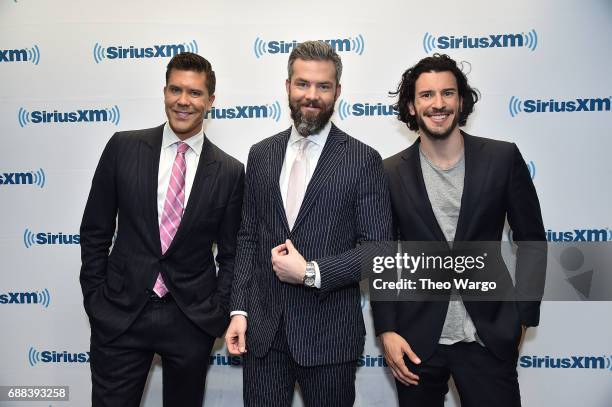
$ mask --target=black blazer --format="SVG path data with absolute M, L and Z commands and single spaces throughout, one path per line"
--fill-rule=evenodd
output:
M 545 242 L 545 234 L 538 197 L 527 167 L 516 145 L 511 143 L 471 136 L 463 132 L 465 153 L 465 181 L 455 238 L 455 242 L 468 241 L 501 241 L 506 215 L 513 232 L 514 241 L 518 243 L 516 281 L 516 292 L 529 286 L 527 291 L 534 292 L 534 285 L 543 290 L 546 265 L 546 244 L 538 245 L 537 250 L 520 245 L 520 241 Z M 402 241 L 445 241 L 444 235 L 436 220 L 426 190 L 421 169 L 419 149 L 420 139 L 409 148 L 385 160 L 384 164 L 390 187 L 396 236 Z M 404 337 L 418 356 L 423 360 L 427 359 L 433 352 L 441 334 L 448 306 L 448 301 L 431 302 L 372 302 L 375 327 L 377 335 L 387 331 L 395 331 Z M 520 325 L 538 326 L 540 301 L 507 302 L 481 301 L 465 301 L 465 306 L 476 327 L 479 336 L 488 348 L 500 358 L 505 359 L 518 356 L 517 347 L 521 332 Z
M 179 229 L 166 253 L 161 255 L 157 207 L 158 172 L 163 130 L 163 125 L 156 128 L 116 133 L 105 147 L 94 175 L 80 230 L 82 263 L 80 278 L 86 312 L 89 317 L 93 336 L 104 342 L 112 340 L 128 327 L 145 305 L 160 271 L 167 287 L 182 311 L 202 330 L 213 336 L 221 336 L 228 325 L 230 289 L 232 283 L 237 231 L 240 223 L 243 194 L 244 168 L 240 162 L 225 153 L 205 138 L 191 191 Z M 213 247 L 215 242 L 218 252 L 216 258 L 219 268 L 217 277 Z M 117 218 L 116 240 L 112 243 Z
M 293 357 L 302 366 L 313 366 L 341 363 L 356 360 L 363 350 L 365 330 L 360 302 L 361 256 L 366 245 L 359 242 L 389 240 L 391 236 L 391 209 L 381 157 L 375 150 L 351 137 L 333 125 L 308 187 L 293 229 L 289 230 L 279 184 L 280 175 L 291 128 L 252 146 L 248 158 L 242 223 L 238 237 L 238 249 L 232 296 L 232 310 L 248 311 L 247 349 L 258 357 L 264 356 L 269 349 L 283 315 L 288 344 Z M 304 258 L 318 263 L 321 275 L 321 289 L 312 289 L 280 282 L 273 271 L 271 261 L 271 249 L 289 238 Z

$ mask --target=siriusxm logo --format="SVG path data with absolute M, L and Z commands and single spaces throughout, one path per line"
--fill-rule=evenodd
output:
M 30 62 L 34 64 L 34 65 L 38 65 L 40 60 L 40 51 L 38 45 L 34 45 L 30 48 L 14 49 L 0 49 L 0 63 L 5 62 Z
M 19 108 L 18 115 L 18 120 L 20 127 L 24 127 L 29 124 L 67 123 L 80 123 L 103 122 L 109 122 L 118 125 L 121 117 L 119 107 L 115 105 L 109 108 L 95 109 L 81 109 L 65 112 L 61 112 L 57 110 L 50 111 L 44 110 L 37 110 L 30 112 L 24 108 Z
M 90 352 L 84 352 L 74 353 L 66 351 L 51 351 L 49 350 L 39 351 L 32 347 L 30 347 L 27 355 L 30 366 L 33 367 L 39 363 L 89 363 L 90 359 Z
M 152 45 L 143 47 L 137 47 L 130 45 L 123 46 L 123 45 L 105 47 L 96 42 L 93 48 L 93 59 L 97 65 L 105 59 L 111 60 L 120 59 L 164 58 L 172 57 L 180 53 L 187 52 L 198 53 L 198 44 L 194 39 L 192 41 L 175 44 Z
M 564 112 L 593 112 L 610 111 L 612 97 L 596 98 L 579 98 L 560 101 L 553 99 L 546 100 L 536 99 L 538 100 L 529 99 L 522 101 L 513 95 L 510 99 L 508 108 L 511 116 L 515 117 L 520 113 L 541 113 Z
M 490 34 L 483 36 L 453 35 L 443 35 L 436 37 L 428 32 L 424 33 L 423 44 L 423 48 L 427 54 L 435 50 L 485 48 L 507 48 L 511 47 L 526 48 L 533 51 L 537 48 L 538 40 L 538 34 L 533 28 L 530 32 L 495 34 Z
M 278 54 L 288 54 L 301 43 L 295 40 L 288 41 L 279 40 L 266 41 L 257 37 L 254 42 L 253 47 L 253 52 L 258 59 L 267 54 L 273 55 Z M 352 52 L 362 56 L 365 47 L 365 43 L 363 35 L 359 34 L 353 37 L 335 39 L 319 40 L 328 44 L 337 52 Z
M 549 242 L 601 242 L 612 241 L 612 230 L 609 228 L 603 228 L 601 229 L 577 229 L 565 231 L 554 231 L 548 228 L 546 232 L 546 237 Z
M 35 245 L 78 245 L 80 242 L 80 234 L 71 234 L 57 233 L 57 234 L 45 232 L 35 233 L 26 228 L 23 235 L 23 241 L 26 248 L 30 248 Z
M 538 356 L 534 355 L 530 356 L 525 355 L 520 357 L 519 362 L 520 367 L 525 368 L 530 368 L 561 369 L 595 369 L 612 371 L 612 355 L 590 356 L 582 356 L 574 355 L 566 357 L 555 357 L 547 355 L 543 356 Z
M 277 122 L 280 120 L 281 114 L 280 102 L 276 101 L 271 104 L 261 105 L 247 105 L 239 106 L 241 105 L 225 108 L 212 107 L 212 109 L 206 112 L 205 117 L 218 120 L 225 119 L 251 119 L 270 118 Z
M 238 366 L 242 365 L 242 360 L 241 356 L 224 355 L 224 354 L 217 353 L 209 356 L 209 365 L 214 366 L 212 365 L 225 366 Z
M 368 354 L 366 355 L 362 355 L 357 361 L 357 367 L 375 367 L 382 368 L 388 366 L 383 355 L 377 355 L 373 356 Z
M 393 108 L 393 104 L 386 105 L 381 103 L 355 103 L 351 104 L 341 99 L 338 105 L 338 114 L 341 120 L 345 120 L 349 116 L 361 117 L 366 116 L 385 116 L 396 115 L 397 111 Z
M 37 169 L 36 171 L 22 172 L 8 172 L 0 173 L 0 185 L 35 185 L 43 189 L 46 181 L 46 177 L 44 172 L 42 168 Z
M 41 291 L 27 292 L 14 292 L 0 293 L 0 304 L 41 304 L 45 309 L 49 307 L 51 301 L 51 297 L 49 292 L 46 288 Z
M 536 169 L 535 165 L 533 161 L 529 161 L 527 164 L 528 169 L 532 180 L 535 178 L 536 174 Z

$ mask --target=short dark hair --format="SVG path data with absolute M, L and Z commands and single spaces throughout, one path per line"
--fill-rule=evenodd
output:
M 408 125 L 409 129 L 415 131 L 419 129 L 415 115 L 411 115 L 408 107 L 409 103 L 414 104 L 415 98 L 415 85 L 417 80 L 422 73 L 431 72 L 451 72 L 456 79 L 459 95 L 462 99 L 462 104 L 460 109 L 458 125 L 463 126 L 466 124 L 468 116 L 472 113 L 474 105 L 479 100 L 479 94 L 477 90 L 469 86 L 466 76 L 462 70 L 463 66 L 459 67 L 455 60 L 444 54 L 436 53 L 432 56 L 421 59 L 418 63 L 404 72 L 400 83 L 396 91 L 388 93 L 392 96 L 399 95 L 398 100 L 394 107 L 398 113 L 397 118 Z
M 176 55 L 168 62 L 166 73 L 166 83 L 167 85 L 172 69 L 176 70 L 193 71 L 206 74 L 206 84 L 207 90 L 210 96 L 214 95 L 216 83 L 215 73 L 212 69 L 211 63 L 203 57 L 197 54 L 189 52 L 184 52 Z
M 296 46 L 292 51 L 289 57 L 288 64 L 288 78 L 290 81 L 293 74 L 293 65 L 296 59 L 300 59 L 306 61 L 330 61 L 334 64 L 335 72 L 336 85 L 340 84 L 340 80 L 342 73 L 342 63 L 340 57 L 331 45 L 322 41 L 305 41 Z

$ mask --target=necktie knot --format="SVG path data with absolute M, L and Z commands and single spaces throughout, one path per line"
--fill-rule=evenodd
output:
M 303 138 L 297 141 L 298 153 L 299 154 L 304 154 L 307 149 L 310 142 L 307 138 Z
M 177 153 L 182 154 L 184 155 L 187 151 L 189 149 L 189 145 L 183 142 L 177 142 Z

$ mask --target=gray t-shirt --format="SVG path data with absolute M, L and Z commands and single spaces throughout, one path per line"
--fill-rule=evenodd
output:
M 464 186 L 465 168 L 464 154 L 455 165 L 447 170 L 436 167 L 420 150 L 421 168 L 427 193 L 436 219 L 447 241 L 452 245 L 455 235 L 461 204 L 461 200 Z M 482 344 L 478 338 L 474 324 L 466 310 L 460 296 L 453 292 L 451 298 L 439 343 L 449 345 L 459 342 L 470 342 L 477 341 Z

